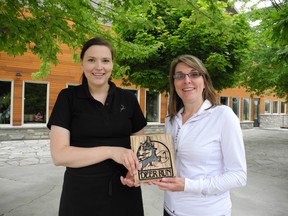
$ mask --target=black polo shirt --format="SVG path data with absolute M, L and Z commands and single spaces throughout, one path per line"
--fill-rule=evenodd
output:
M 142 112 L 137 99 L 134 94 L 126 90 L 116 87 L 113 82 L 109 82 L 110 87 L 107 98 L 104 105 L 93 98 L 88 89 L 87 81 L 82 85 L 69 88 L 63 89 L 59 94 L 51 114 L 47 127 L 50 129 L 53 124 L 68 129 L 70 132 L 70 146 L 86 147 L 107 146 L 119 146 L 127 148 L 130 148 L 130 136 L 131 134 L 140 130 L 146 126 L 147 122 Z M 97 172 L 101 170 L 106 169 L 112 165 L 110 159 L 101 163 L 91 166 L 95 167 L 89 171 L 93 170 Z

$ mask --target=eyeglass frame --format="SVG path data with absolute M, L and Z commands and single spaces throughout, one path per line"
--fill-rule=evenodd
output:
M 187 75 L 190 80 L 192 79 L 195 79 L 203 75 L 198 71 L 194 70 L 196 71 L 193 71 L 190 73 L 189 74 L 177 73 L 173 75 L 174 80 L 184 80 L 186 77 Z

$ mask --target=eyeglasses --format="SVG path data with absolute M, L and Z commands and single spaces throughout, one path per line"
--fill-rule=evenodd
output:
M 186 74 L 178 73 L 173 75 L 173 78 L 177 80 L 181 80 L 185 79 L 186 76 L 188 76 L 188 78 L 193 79 L 200 77 L 202 75 L 197 71 L 195 71 L 188 74 Z

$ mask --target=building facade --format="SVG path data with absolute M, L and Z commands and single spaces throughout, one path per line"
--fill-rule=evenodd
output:
M 46 125 L 58 94 L 61 89 L 76 85 L 81 82 L 82 71 L 79 63 L 74 63 L 72 55 L 68 47 L 62 46 L 63 50 L 63 54 L 59 56 L 59 65 L 52 67 L 51 72 L 47 78 L 38 80 L 32 79 L 31 74 L 37 71 L 40 65 L 38 57 L 29 52 L 22 56 L 12 57 L 3 52 L 0 53 L 0 140 L 19 139 L 48 138 L 48 133 Z M 242 128 L 262 127 L 263 128 L 285 128 L 288 126 L 287 109 L 287 104 L 284 99 L 266 95 L 250 97 L 250 93 L 246 92 L 244 88 L 235 88 L 231 89 L 226 89 L 219 93 L 219 99 L 221 103 L 231 107 L 240 120 Z M 164 120 L 167 113 L 168 99 L 167 94 L 160 94 L 152 92 L 147 89 L 137 88 L 134 86 L 121 86 L 121 80 L 113 80 L 116 85 L 134 92 L 138 99 L 143 112 L 147 119 L 148 123 L 147 132 L 162 132 Z
M 287 111 L 287 104 L 284 98 L 279 98 L 273 95 L 269 95 L 253 96 L 243 88 L 239 87 L 237 88 L 232 88 L 226 89 L 220 92 L 219 95 L 220 102 L 231 107 L 236 115 L 239 117 L 243 129 L 244 128 L 258 127 L 265 128 L 285 128 L 288 126 Z

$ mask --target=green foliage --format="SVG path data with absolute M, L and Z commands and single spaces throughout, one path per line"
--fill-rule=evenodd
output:
M 20 1 L 8 0 L 0 0 L 0 50 L 5 52 L 12 56 L 21 55 L 29 51 L 38 56 L 42 63 L 38 71 L 32 74 L 32 78 L 45 78 L 50 72 L 51 64 L 58 65 L 58 60 L 57 55 L 61 53 L 60 44 L 66 44 L 74 53 L 74 61 L 80 61 L 76 50 L 79 49 L 86 40 L 92 37 L 101 36 L 114 42 L 119 48 L 119 52 L 128 54 L 127 59 L 133 54 L 133 58 L 145 58 L 151 50 L 155 49 L 155 44 L 150 44 L 147 51 L 143 46 L 127 43 L 113 33 L 110 29 L 104 28 L 102 24 L 114 22 L 122 22 L 127 24 L 131 28 L 142 26 L 148 27 L 150 24 L 142 17 L 136 17 L 134 13 L 130 15 L 124 10 L 130 7 L 134 1 L 123 1 L 124 7 L 120 1 L 101 1 L 101 3 L 97 3 L 98 1 L 90 0 L 50 0 L 36 1 L 24 0 Z M 112 3 L 117 3 L 117 7 L 108 7 Z M 135 6 L 137 9 L 141 6 Z
M 138 61 L 133 58 L 120 59 L 120 64 L 129 66 L 123 74 L 127 77 L 126 84 L 130 82 L 161 92 L 168 90 L 168 78 L 169 66 L 172 59 L 181 54 L 191 54 L 201 58 L 208 68 L 213 80 L 216 89 L 220 90 L 224 88 L 233 86 L 235 79 L 235 71 L 239 70 L 242 61 L 249 46 L 249 39 L 248 34 L 250 27 L 244 18 L 240 15 L 231 16 L 226 10 L 228 5 L 224 2 L 214 1 L 199 1 L 195 0 L 185 1 L 174 1 L 162 0 L 160 1 L 150 1 L 153 2 L 148 9 L 146 15 L 147 20 L 154 24 L 154 28 L 145 28 L 145 26 L 132 29 L 128 28 L 125 23 L 113 23 L 113 28 L 117 34 L 122 36 L 124 40 L 143 45 L 147 47 L 151 44 L 158 44 L 157 50 L 153 50 L 151 55 Z
M 45 60 L 40 66 L 39 71 L 34 73 L 32 73 L 32 78 L 37 79 L 45 78 L 49 75 L 51 68 L 51 66 L 49 62 L 45 62 Z
M 245 86 L 250 91 L 254 94 L 260 95 L 268 92 L 272 92 L 279 97 L 288 99 L 288 73 L 287 69 L 288 65 L 288 1 L 284 0 L 277 4 L 274 0 L 272 6 L 267 8 L 258 9 L 254 8 L 250 11 L 246 13 L 247 17 L 252 21 L 261 20 L 260 24 L 254 27 L 252 36 L 253 42 L 251 52 L 248 59 L 244 62 L 242 71 L 239 75 L 241 85 Z
M 114 78 L 119 79 L 123 78 L 126 85 L 133 83 L 160 92 L 168 91 L 168 75 L 170 62 L 175 57 L 181 54 L 192 54 L 203 60 L 211 75 L 215 88 L 219 90 L 233 86 L 239 82 L 253 92 L 260 94 L 269 89 L 276 92 L 278 96 L 287 95 L 287 61 L 288 57 L 287 0 L 282 1 L 270 8 L 253 10 L 245 14 L 237 14 L 231 15 L 234 0 L 225 1 L 205 0 L 104 0 L 100 1 L 92 0 L 48 0 L 38 1 L 24 0 L 20 1 L 8 0 L 0 0 L 0 51 L 6 52 L 10 55 L 22 55 L 28 51 L 38 56 L 42 63 L 38 72 L 31 71 L 33 78 L 38 79 L 48 76 L 52 65 L 58 65 L 57 55 L 61 53 L 61 44 L 67 44 L 74 53 L 74 60 L 79 62 L 79 55 L 77 51 L 88 38 L 100 36 L 111 40 L 116 49 L 116 63 L 113 73 Z M 262 19 L 261 25 L 252 29 L 246 19 L 253 21 Z M 104 28 L 102 24 L 112 24 L 110 29 Z

